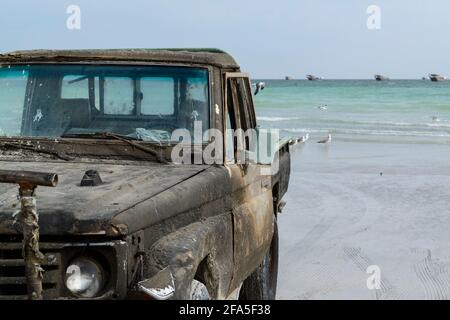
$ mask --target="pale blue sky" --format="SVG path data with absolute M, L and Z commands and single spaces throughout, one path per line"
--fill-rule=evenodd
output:
M 450 44 L 448 32 L 450 28 L 450 0 L 283 0 L 279 1 L 251 0 L 132 0 L 123 1 L 103 0 L 52 0 L 29 1 L 19 0 L 2 0 L 0 15 L 0 51 L 39 48 L 114 48 L 137 47 L 216 47 L 224 49 L 234 55 L 244 70 L 259 78 L 279 78 L 288 75 L 303 78 L 305 74 L 311 73 L 330 78 L 370 78 L 375 73 L 386 74 L 394 78 L 418 78 L 430 72 L 442 73 L 450 77 Z M 71 4 L 79 5 L 82 11 L 81 30 L 71 31 L 66 28 L 66 7 Z M 373 3 L 381 7 L 381 30 L 368 30 L 366 26 L 366 8 Z

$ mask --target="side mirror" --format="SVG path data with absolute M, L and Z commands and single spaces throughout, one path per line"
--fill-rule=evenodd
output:
M 265 86 L 265 82 L 259 82 L 255 84 L 256 89 L 255 90 L 254 95 L 256 96 L 260 91 L 264 90 Z

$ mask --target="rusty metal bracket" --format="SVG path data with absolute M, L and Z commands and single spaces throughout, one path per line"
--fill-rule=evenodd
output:
M 56 187 L 58 180 L 58 175 L 51 173 L 47 173 L 23 171 L 0 170 L 0 183 L 19 184 L 19 196 L 21 204 L 21 209 L 16 218 L 17 222 L 21 225 L 23 233 L 23 249 L 22 253 L 25 264 L 25 272 L 27 283 L 28 298 L 32 300 L 40 300 L 43 298 L 42 291 L 42 286 L 43 270 L 41 266 L 44 256 L 39 250 L 39 218 L 37 210 L 35 191 L 38 186 Z

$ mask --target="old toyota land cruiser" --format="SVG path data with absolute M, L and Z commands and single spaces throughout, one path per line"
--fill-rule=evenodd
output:
M 223 149 L 214 153 L 222 162 L 207 163 L 201 154 L 213 139 L 211 129 L 227 133 L 237 129 L 261 131 L 256 121 L 251 82 L 230 55 L 217 49 L 131 49 L 125 50 L 36 50 L 7 53 L 0 56 L 0 299 L 274 299 L 276 294 L 278 255 L 277 215 L 288 187 L 290 170 L 289 144 L 280 138 L 269 162 L 248 156 L 254 153 L 247 135 L 223 135 Z M 202 123 L 199 138 L 187 143 L 193 149 L 182 149 L 183 162 L 173 161 L 173 152 L 182 143 L 173 139 L 174 130 L 182 129 L 195 135 L 196 123 Z M 275 162 L 278 168 L 267 175 L 261 170 L 274 167 Z M 243 162 L 234 161 L 243 154 Z

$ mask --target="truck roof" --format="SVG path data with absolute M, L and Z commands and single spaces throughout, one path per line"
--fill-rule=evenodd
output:
M 231 55 L 219 49 L 199 48 L 164 48 L 160 49 L 94 49 L 72 50 L 31 50 L 17 51 L 0 54 L 0 64 L 11 63 L 47 63 L 58 62 L 56 63 L 70 62 L 119 61 L 142 62 L 155 62 L 162 63 L 167 62 L 212 65 L 224 68 L 239 69 L 239 66 Z

